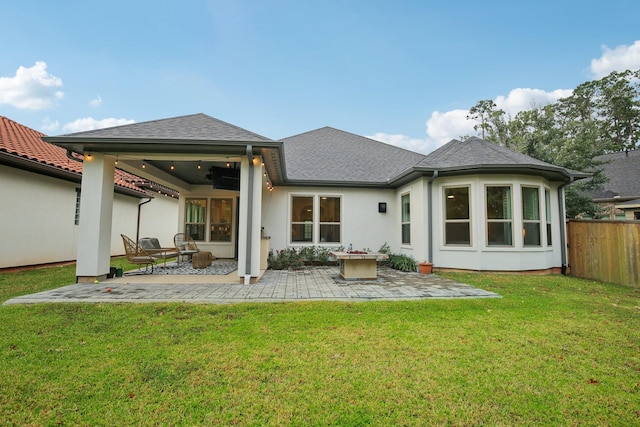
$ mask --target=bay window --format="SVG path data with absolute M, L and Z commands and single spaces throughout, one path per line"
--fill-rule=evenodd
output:
M 486 186 L 486 193 L 487 246 L 513 246 L 513 230 L 512 205 L 511 186 Z
M 551 215 L 551 205 L 550 190 L 545 187 L 545 202 L 546 218 L 546 222 L 547 246 L 552 246 L 552 238 Z
M 450 187 L 444 189 L 445 205 L 445 245 L 471 245 L 470 199 L 469 198 L 470 189 L 467 185 L 463 187 Z
M 523 242 L 524 246 L 541 246 L 541 229 L 540 210 L 539 191 L 538 187 L 532 187 L 522 186 L 522 198 Z

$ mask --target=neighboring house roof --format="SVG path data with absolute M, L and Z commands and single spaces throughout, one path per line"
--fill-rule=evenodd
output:
M 618 152 L 596 157 L 595 160 L 604 162 L 603 168 L 604 174 L 608 181 L 604 183 L 602 189 L 593 191 L 591 195 L 594 200 L 599 201 L 614 199 L 630 200 L 640 198 L 640 150 L 633 150 L 625 152 Z
M 494 144 L 476 137 L 471 137 L 463 141 L 453 140 L 428 155 L 416 165 L 417 169 L 433 170 L 442 175 L 468 173 L 518 173 L 543 175 L 550 179 L 559 180 L 567 180 L 572 177 L 578 179 L 590 176 L 589 174 L 562 168 Z
M 425 157 L 421 154 L 396 147 L 388 144 L 329 127 L 324 127 L 319 129 L 282 139 L 286 160 L 287 180 L 294 182 L 316 182 L 324 184 L 328 182 L 340 184 L 386 184 L 393 178 L 414 165 Z
M 201 113 L 196 114 L 118 126 L 63 135 L 67 138 L 80 138 L 88 140 L 96 138 L 141 139 L 168 140 L 191 140 L 257 142 L 272 141 L 270 139 L 247 130 Z
M 45 142 L 42 138 L 47 135 L 20 124 L 3 116 L 0 116 L 0 163 L 50 176 L 80 182 L 82 170 L 82 159 L 76 156 L 75 160 L 68 157 L 66 150 L 58 146 Z M 148 181 L 116 168 L 114 175 L 114 183 L 118 191 L 139 197 L 145 197 L 149 194 L 139 187 L 148 186 Z

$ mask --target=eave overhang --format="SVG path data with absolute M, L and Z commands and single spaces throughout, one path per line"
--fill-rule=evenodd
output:
M 0 164 L 30 172 L 75 183 L 81 183 L 82 175 L 78 172 L 66 169 L 24 157 L 9 153 L 0 151 Z M 114 192 L 138 198 L 150 197 L 148 193 L 142 190 L 136 190 L 118 185 L 114 183 Z

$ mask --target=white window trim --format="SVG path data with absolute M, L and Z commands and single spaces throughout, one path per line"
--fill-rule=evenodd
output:
M 515 209 L 514 200 L 515 202 L 513 184 L 501 183 L 486 183 L 484 186 L 484 191 L 483 195 L 484 207 L 485 235 L 485 247 L 489 249 L 513 249 L 515 245 L 514 225 L 515 221 L 514 216 L 514 207 Z M 511 206 L 511 217 L 509 220 L 501 219 L 489 219 L 487 210 L 488 206 L 487 191 L 491 187 L 506 187 L 510 188 Z M 489 223 L 503 223 L 505 222 L 510 222 L 511 230 L 511 237 L 512 243 L 503 245 L 489 245 L 488 226 Z
M 287 236 L 288 246 L 293 247 L 302 246 L 312 246 L 316 245 L 321 246 L 334 247 L 343 243 L 344 239 L 344 198 L 342 194 L 336 193 L 316 193 L 297 192 L 293 193 L 289 193 L 288 203 L 287 224 Z M 291 230 L 293 224 L 292 217 L 293 197 L 312 197 L 313 201 L 312 242 L 293 242 Z M 320 242 L 320 199 L 323 197 L 340 198 L 340 222 L 324 222 L 321 224 L 336 224 L 340 225 L 340 242 Z
M 460 250 L 458 249 L 475 250 L 474 245 L 473 202 L 473 198 L 472 183 L 461 183 L 459 184 L 455 184 L 447 185 L 442 187 L 442 218 L 443 222 L 442 233 L 442 246 L 446 249 L 453 249 Z M 453 188 L 468 188 L 469 219 L 465 220 L 447 220 L 446 190 Z M 447 223 L 469 223 L 469 244 L 450 244 L 446 243 L 446 227 Z
M 411 192 L 409 191 L 400 194 L 400 218 L 401 228 L 400 233 L 401 231 L 400 241 L 402 247 L 411 247 L 413 242 L 412 235 L 411 212 L 411 206 L 412 202 L 411 197 Z M 403 212 L 403 206 L 402 201 L 404 196 L 408 196 L 409 200 L 409 221 L 404 222 L 402 218 Z M 402 229 L 405 224 L 409 224 L 409 241 L 410 242 L 406 243 L 402 241 L 403 237 L 403 231 Z
M 520 209 L 520 216 L 522 223 L 522 248 L 527 250 L 532 249 L 546 249 L 545 241 L 547 239 L 542 237 L 546 235 L 546 221 L 545 223 L 544 234 L 542 226 L 543 222 L 542 217 L 547 214 L 543 210 L 544 205 L 541 200 L 541 187 L 538 185 L 521 184 L 520 187 L 521 198 Z M 524 188 L 534 188 L 537 190 L 538 198 L 538 220 L 525 220 L 524 215 Z M 526 223 L 539 223 L 539 237 L 540 245 L 525 245 L 525 239 L 524 232 Z

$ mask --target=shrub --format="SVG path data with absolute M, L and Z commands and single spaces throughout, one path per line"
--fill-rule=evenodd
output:
M 393 254 L 388 254 L 389 258 L 387 265 L 391 268 L 405 272 L 416 272 L 418 267 L 417 261 L 410 256 L 402 254 Z

